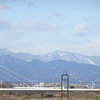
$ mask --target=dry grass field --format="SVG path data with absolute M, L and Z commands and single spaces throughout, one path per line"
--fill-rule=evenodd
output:
M 58 93 L 53 92 L 55 93 L 51 92 L 40 93 L 30 92 L 0 92 L 0 100 L 61 100 L 61 93 L 57 92 Z M 70 91 L 68 100 L 100 100 L 100 93 L 98 92 L 71 92 Z M 67 98 L 64 99 L 63 97 L 63 100 L 67 100 Z

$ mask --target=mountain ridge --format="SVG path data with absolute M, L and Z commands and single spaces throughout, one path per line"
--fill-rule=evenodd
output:
M 100 61 L 99 63 L 100 59 L 100 56 L 88 56 L 76 53 L 72 53 L 64 51 L 57 50 L 57 51 L 52 52 L 42 55 L 34 55 L 30 53 L 22 53 L 24 52 L 15 53 L 9 50 L 4 48 L 5 49 L 0 49 L 0 56 L 3 56 L 9 54 L 12 56 L 21 60 L 28 61 L 29 62 L 33 60 L 34 59 L 40 60 L 40 61 L 44 62 L 48 62 L 53 60 L 57 60 L 61 59 L 59 60 L 71 61 L 79 63 L 91 64 L 100 66 Z
M 7 68 L 16 73 L 17 73 L 22 76 L 27 77 L 28 77 L 29 80 L 44 81 L 48 81 L 46 82 L 54 80 L 56 81 L 60 81 L 61 76 L 63 72 L 63 70 L 67 70 L 68 72 L 69 73 L 70 73 L 74 75 L 74 76 L 78 78 L 82 81 L 83 79 L 86 82 L 92 81 L 94 79 L 92 78 L 93 79 L 89 78 L 91 79 L 86 78 L 87 77 L 99 77 L 100 69 L 100 67 L 95 65 L 87 64 L 78 63 L 70 61 L 60 60 L 54 60 L 47 62 L 43 62 L 39 60 L 35 59 L 33 59 L 33 60 L 29 62 L 25 62 L 24 60 L 20 60 L 10 55 L 6 55 L 4 56 L 0 56 L 0 69 L 0 74 L 8 78 L 12 78 L 7 76 L 3 73 L 5 70 L 6 71 L 6 70 L 2 69 L 2 67 L 1 66 L 3 66 L 7 69 Z M 72 79 L 77 82 L 78 80 L 73 79 L 70 74 L 69 74 L 70 78 L 71 81 Z M 11 75 L 12 75 L 10 71 L 9 73 Z M 81 78 L 81 77 L 86 77 L 85 78 Z M 2 73 L 2 71 L 2 70 L 4 71 Z M 7 72 L 5 72 L 7 73 L 9 72 Z

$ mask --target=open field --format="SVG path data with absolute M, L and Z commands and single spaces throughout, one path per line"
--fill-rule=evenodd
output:
M 0 100 L 61 100 L 61 93 L 59 92 L 54 93 L 56 92 L 43 92 L 45 93 L 41 92 L 43 93 L 39 92 L 38 93 L 36 92 L 0 92 Z M 69 96 L 68 100 L 100 100 L 100 92 L 69 92 Z M 67 98 L 66 98 L 62 100 L 67 100 Z

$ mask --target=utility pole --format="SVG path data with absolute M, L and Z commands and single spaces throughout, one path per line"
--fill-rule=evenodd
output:
M 63 100 L 64 97 L 68 99 L 66 100 L 68 100 L 69 90 L 68 91 L 69 87 L 69 75 L 67 74 L 67 70 L 65 74 L 64 72 L 61 76 L 61 100 Z

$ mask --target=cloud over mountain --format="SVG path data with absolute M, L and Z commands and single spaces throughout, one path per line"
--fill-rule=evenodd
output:
M 95 33 L 100 32 L 100 25 L 89 25 L 85 24 L 82 24 L 78 25 L 74 28 L 73 33 L 74 34 L 81 36 L 85 36 L 89 34 L 97 34 Z

